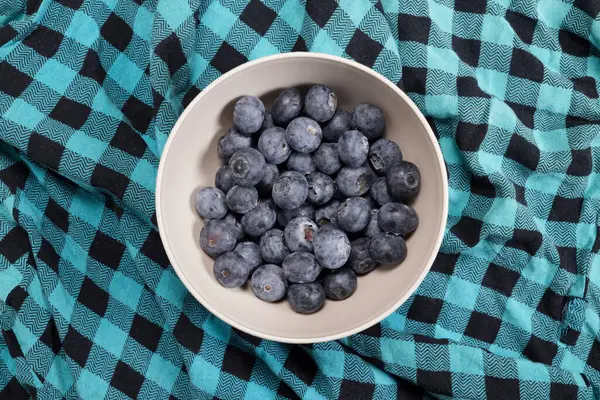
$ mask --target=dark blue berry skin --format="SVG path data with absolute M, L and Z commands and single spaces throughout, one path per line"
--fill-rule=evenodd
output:
M 295 312 L 303 314 L 311 314 L 319 310 L 323 305 L 326 299 L 325 292 L 321 284 L 315 283 L 308 283 L 306 284 L 294 284 L 289 286 L 287 294 L 287 299 L 291 307 Z
M 379 209 L 372 209 L 371 212 L 370 219 L 368 224 L 364 231 L 364 235 L 368 238 L 372 238 L 378 235 L 383 232 L 379 226 L 378 219 L 378 215 Z
M 380 177 L 375 180 L 370 189 L 370 194 L 373 199 L 381 206 L 395 201 L 390 192 L 387 186 L 387 182 L 385 177 Z
M 320 172 L 313 172 L 313 173 L 306 175 L 306 177 L 308 184 L 308 201 L 317 206 L 323 205 L 327 203 L 332 199 L 336 189 L 333 180 L 328 176 Z
M 326 122 L 332 118 L 337 108 L 337 98 L 334 92 L 329 87 L 322 85 L 315 85 L 310 88 L 305 97 L 304 104 L 304 110 L 307 115 L 318 122 Z
M 272 116 L 272 114 L 271 110 L 266 110 L 262 125 L 261 126 L 261 130 L 260 128 L 259 132 L 263 132 L 268 129 L 276 126 L 276 125 Z
M 369 205 L 372 209 L 380 207 L 379 206 L 379 204 L 374 200 L 370 194 L 367 194 L 362 197 L 364 198 L 368 201 Z
M 279 170 L 277 166 L 273 164 L 267 163 L 265 166 L 264 174 L 261 180 L 256 186 L 257 191 L 261 196 L 270 198 L 272 190 L 274 183 L 279 176 Z
M 388 203 L 381 207 L 378 214 L 378 221 L 381 229 L 386 232 L 401 235 L 405 235 L 412 232 L 417 228 L 419 221 L 416 211 L 411 207 L 401 203 Z
M 276 164 L 280 164 L 286 161 L 289 157 L 291 153 L 291 149 L 288 145 L 285 138 L 285 129 L 278 127 L 274 127 L 266 130 L 260 136 L 258 143 L 258 149 L 265 158 L 266 162 Z
M 287 162 L 287 166 L 288 170 L 298 172 L 306 175 L 311 173 L 315 171 L 317 167 L 315 162 L 310 154 L 296 152 L 292 152 Z
M 297 217 L 305 217 L 311 220 L 315 221 L 315 210 L 314 206 L 308 203 L 303 203 L 300 207 L 293 209 L 289 210 L 279 209 L 277 211 L 277 222 L 281 227 L 285 228 L 289 222 L 293 219 Z
M 388 233 L 383 233 L 371 239 L 371 243 L 369 249 L 372 259 L 376 262 L 385 265 L 396 264 L 402 262 L 406 258 L 407 252 L 407 248 L 404 239 L 400 236 Z
M 253 186 L 260 182 L 265 172 L 265 160 L 262 154 L 257 150 L 253 148 L 245 148 L 236 151 L 231 158 L 229 164 L 230 169 L 235 180 L 238 185 L 249 186 Z
M 260 299 L 267 302 L 275 302 L 282 299 L 285 296 L 287 285 L 283 276 L 283 271 L 279 266 L 271 264 L 266 264 L 259 267 L 252 275 L 250 281 L 250 285 L 254 294 Z
M 235 184 L 235 180 L 228 165 L 225 165 L 220 167 L 216 174 L 215 179 L 215 186 L 219 189 L 226 194 Z
M 338 225 L 346 232 L 358 232 L 366 228 L 370 220 L 370 216 L 371 208 L 370 208 L 367 200 L 361 197 L 352 197 L 343 202 L 338 210 L 337 221 Z
M 240 222 L 234 213 L 230 212 L 222 219 L 222 220 L 231 225 L 234 227 L 235 236 L 238 242 L 242 240 L 244 238 L 245 234 L 241 226 Z
M 338 229 L 333 228 L 329 229 L 321 229 L 315 236 L 313 242 L 315 256 L 317 260 L 324 268 L 333 269 L 337 269 L 343 266 L 346 262 L 348 260 L 351 248 L 348 238 L 344 232 Z
M 298 172 L 292 171 L 287 171 L 279 176 L 279 178 L 274 183 L 272 191 L 272 198 L 277 206 L 283 209 L 295 209 L 302 205 L 308 196 L 308 184 L 304 175 Z
M 331 224 L 337 226 L 337 216 L 338 210 L 341 205 L 340 201 L 334 200 L 322 207 L 316 209 L 315 216 L 315 220 L 319 226 L 323 226 Z
M 291 283 L 310 283 L 315 281 L 321 272 L 322 268 L 315 258 L 314 255 L 308 252 L 296 252 L 287 256 L 283 262 L 282 266 L 285 279 Z
M 263 123 L 265 112 L 265 107 L 261 100 L 254 96 L 242 96 L 235 104 L 233 110 L 233 122 L 236 128 L 243 134 L 249 135 L 258 131 L 261 127 Z
M 371 145 L 369 152 L 369 161 L 374 170 L 380 175 L 384 175 L 393 165 L 402 161 L 402 155 L 398 144 L 388 139 L 380 139 Z
M 298 116 L 302 110 L 303 102 L 302 96 L 299 90 L 295 88 L 290 88 L 281 92 L 274 101 L 272 108 L 272 116 L 275 123 L 280 126 L 286 126 L 290 121 Z
M 196 210 L 201 217 L 209 219 L 219 219 L 223 217 L 227 214 L 227 206 L 225 200 L 225 194 L 219 189 L 211 187 L 205 187 L 197 192 L 195 196 L 194 202 Z
M 334 271 L 327 275 L 324 280 L 323 285 L 326 295 L 329 299 L 336 300 L 343 300 L 351 296 L 355 291 L 357 287 L 357 278 L 354 272 L 348 268 L 341 268 Z
M 379 264 L 372 259 L 369 251 L 371 240 L 368 238 L 364 237 L 355 240 L 351 242 L 351 252 L 346 266 L 352 269 L 356 274 L 363 275 L 368 273 L 375 269 Z
M 216 258 L 213 268 L 214 276 L 221 285 L 227 288 L 234 288 L 242 286 L 247 281 L 249 274 L 249 269 L 247 263 L 241 255 L 231 251 L 226 253 L 225 253 Z
M 288 248 L 291 252 L 306 251 L 313 251 L 313 243 L 315 235 L 318 233 L 319 229 L 315 222 L 305 217 L 298 217 L 291 220 L 285 228 L 284 231 L 285 242 Z
M 333 117 L 327 123 L 323 128 L 323 140 L 329 142 L 337 142 L 340 136 L 345 132 L 351 129 L 350 126 L 350 114 L 346 111 L 341 109 L 337 109 Z
M 243 257 L 247 264 L 250 274 L 263 263 L 263 260 L 260 251 L 259 247 L 255 242 L 246 242 L 238 243 L 233 251 Z
M 217 147 L 218 152 L 225 161 L 228 161 L 231 157 L 237 150 L 250 147 L 252 143 L 252 139 L 249 137 L 242 134 L 234 128 L 230 128 L 225 136 L 221 137 L 218 142 Z
M 278 229 L 271 229 L 262 235 L 260 239 L 259 246 L 261 255 L 265 262 L 280 265 L 290 252 L 285 243 L 284 236 L 284 232 Z
M 341 161 L 346 165 L 352 168 L 356 168 L 362 165 L 367 159 L 369 151 L 369 144 L 367 138 L 360 132 L 356 130 L 350 130 L 341 135 L 338 141 L 338 154 Z
M 374 140 L 381 137 L 385 129 L 385 119 L 381 110 L 377 106 L 370 104 L 359 104 L 353 111 L 351 116 L 350 123 L 352 128 L 360 131 L 370 140 Z
M 392 166 L 386 174 L 386 177 L 389 189 L 393 196 L 400 200 L 406 201 L 415 197 L 419 192 L 421 181 L 420 171 L 416 165 L 407 161 L 403 161 Z
M 213 220 L 209 220 L 203 227 L 200 234 L 200 246 L 208 255 L 214 258 L 226 252 L 232 251 L 236 246 L 238 234 L 234 226 L 223 219 L 215 219 Z
M 369 191 L 370 188 L 376 177 L 375 173 L 369 165 L 366 163 L 357 168 L 345 167 L 341 168 L 336 178 L 336 184 L 339 190 L 344 196 L 349 197 L 361 196 Z
M 244 231 L 249 235 L 255 237 L 259 237 L 275 225 L 276 217 L 273 207 L 266 203 L 260 202 L 258 205 L 244 215 L 241 220 L 241 224 Z
M 315 120 L 305 117 L 299 117 L 292 120 L 287 126 L 285 138 L 289 146 L 296 151 L 302 153 L 311 153 L 319 147 L 322 139 L 322 131 L 320 126 Z
M 342 166 L 342 164 L 338 155 L 338 148 L 337 143 L 322 143 L 316 151 L 314 152 L 312 157 L 317 168 L 322 172 L 326 174 L 331 175 L 337 173 Z
M 242 186 L 236 185 L 227 193 L 226 198 L 227 205 L 229 209 L 233 212 L 240 214 L 244 214 L 254 208 L 258 203 L 258 194 L 257 190 L 253 187 Z

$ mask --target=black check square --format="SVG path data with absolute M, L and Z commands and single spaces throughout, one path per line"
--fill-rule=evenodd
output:
M 407 318 L 420 322 L 433 324 L 436 323 L 444 302 L 440 299 L 428 297 L 427 296 L 415 295 L 414 299 L 407 313 Z
M 560 261 L 560 268 L 561 268 L 571 273 L 576 274 L 577 272 L 577 249 L 570 247 L 560 247 L 560 246 L 556 248 L 558 252 Z
M 148 235 L 140 251 L 147 257 L 164 268 L 167 268 L 170 264 L 163 247 L 158 231 L 152 230 Z
M 402 70 L 402 87 L 405 92 L 422 94 L 426 93 L 427 68 L 408 67 L 404 66 Z
M 241 53 L 229 44 L 227 42 L 223 42 L 219 48 L 217 52 L 211 61 L 211 65 L 220 72 L 224 73 L 248 61 L 246 57 Z
M 110 385 L 132 398 L 136 399 L 144 382 L 144 376 L 142 375 L 127 364 L 120 360 L 119 359 L 111 380 Z
M 560 341 L 568 346 L 575 346 L 579 338 L 580 334 L 580 332 L 572 328 L 568 327 L 563 332 L 561 336 Z
M 452 275 L 460 254 L 448 254 L 439 252 L 437 255 L 432 266 L 431 271 L 442 273 L 449 275 Z
M 475 67 L 478 65 L 481 48 L 481 42 L 478 40 L 470 39 L 466 39 L 453 35 L 452 38 L 452 48 L 461 60 L 468 65 Z
M 118 127 L 115 134 L 110 142 L 110 145 L 130 154 L 135 157 L 142 157 L 147 147 L 146 143 L 126 122 L 121 122 Z
M 451 371 L 432 371 L 417 369 L 416 373 L 417 383 L 420 386 L 425 387 L 429 390 L 437 394 L 452 396 Z
M 90 107 L 65 97 L 61 97 L 49 116 L 54 119 L 63 123 L 75 129 L 80 129 L 86 121 L 91 111 Z
M 42 1 L 43 0 L 26 0 L 25 13 L 28 15 L 32 15 L 37 12 Z
M 105 315 L 108 306 L 109 294 L 93 282 L 89 277 L 85 277 L 82 285 L 80 291 L 77 301 L 102 317 Z
M 377 41 L 372 39 L 359 29 L 356 30 L 346 48 L 346 53 L 359 62 L 369 67 L 373 66 L 384 46 Z
M 487 0 L 454 0 L 454 10 L 463 12 L 472 13 L 484 14 L 486 10 Z
M 1 61 L 0 64 L 0 81 L 0 91 L 14 97 L 19 97 L 22 93 L 30 84 L 34 80 L 30 76 L 18 70 L 6 61 Z
M 536 25 L 537 24 L 537 20 L 516 12 L 509 10 L 506 13 L 505 18 L 509 23 L 515 32 L 524 43 L 530 44 L 532 43 Z
M 31 48 L 41 55 L 49 58 L 54 56 L 56 52 L 57 52 L 64 37 L 61 33 L 46 27 L 42 25 L 38 25 L 35 30 L 23 39 L 22 43 Z
M 163 329 L 159 326 L 143 317 L 138 314 L 135 314 L 130 331 L 130 336 L 135 340 L 150 350 L 156 353 L 163 331 Z
M 105 189 L 122 199 L 127 189 L 127 187 L 130 181 L 128 177 L 122 174 L 100 164 L 98 164 L 93 171 L 90 182 L 94 186 L 103 189 Z
M 3 46 L 17 36 L 18 32 L 13 28 L 9 25 L 6 25 L 0 28 L 0 46 Z
M 563 312 L 565 305 L 567 301 L 566 297 L 558 294 L 551 289 L 547 288 L 542 297 L 537 307 L 537 311 L 542 313 L 558 321 L 562 321 L 563 317 Z
M 199 351 L 203 341 L 204 335 L 203 330 L 192 323 L 185 314 L 181 313 L 181 314 L 175 326 L 173 333 L 179 343 L 190 350 L 195 354 Z
M 565 384 L 557 382 L 550 382 L 550 399 L 552 400 L 575 399 L 577 399 L 578 391 L 578 387 L 574 385 Z
M 523 205 L 527 206 L 527 203 L 525 197 L 525 188 L 522 186 L 515 184 L 514 183 L 515 191 L 515 198 L 517 202 Z
M 553 203 L 548 219 L 549 221 L 568 222 L 573 222 L 575 223 L 579 221 L 581 212 L 583 205 L 583 198 L 573 198 L 575 199 L 560 197 L 562 196 L 556 196 Z
M 323 28 L 327 23 L 337 8 L 338 4 L 335 0 L 306 0 L 306 11 L 312 19 L 319 27 Z
M 300 400 L 300 397 L 286 384 L 285 384 L 284 380 L 281 380 L 279 386 L 278 385 L 277 395 L 287 399 L 298 400 Z
M 122 108 L 123 113 L 130 121 L 134 128 L 142 132 L 146 132 L 151 122 L 154 115 L 153 107 L 148 105 L 136 97 L 131 95 Z
M 426 17 L 415 16 L 408 14 L 398 14 L 398 31 L 399 39 L 403 41 L 412 41 L 427 44 L 429 40 L 429 34 L 431 26 L 431 20 Z
M 58 171 L 62 155 L 65 149 L 63 145 L 41 135 L 33 131 L 29 139 L 27 153 L 31 158 L 44 166 Z
M 307 47 L 305 42 L 303 38 L 300 36 L 299 35 L 294 45 L 291 50 L 293 52 L 305 52 L 307 51 Z
M 50 318 L 43 333 L 42 334 L 39 340 L 51 349 L 54 354 L 59 354 L 62 345 L 56 324 L 54 319 Z
M 51 221 L 60 229 L 64 232 L 68 232 L 69 222 L 69 213 L 58 204 L 53 199 L 49 199 L 46 207 L 44 213 L 47 218 Z
M 98 230 L 91 245 L 89 252 L 89 256 L 115 270 L 117 269 L 121 261 L 121 259 L 125 250 L 125 246 L 119 241 L 103 233 L 102 231 Z
M 510 297 L 514 288 L 520 277 L 519 273 L 492 263 L 488 266 L 481 285 L 497 291 L 508 297 Z
M 484 140 L 488 130 L 488 124 L 474 124 L 467 122 L 459 121 L 456 132 L 456 141 L 460 150 L 465 151 L 478 151 L 481 145 Z
M 162 40 L 154 50 L 157 55 L 167 64 L 170 74 L 172 75 L 184 65 L 188 61 L 183 51 L 180 40 L 174 32 Z
M 540 83 L 542 83 L 544 75 L 544 68 L 542 62 L 533 55 L 523 50 L 517 48 L 513 48 L 510 69 L 509 73 L 514 76 L 531 80 Z
M 585 0 L 574 0 L 576 1 L 572 4 L 576 7 L 588 14 L 592 19 L 596 19 L 596 18 L 600 12 L 600 3 L 595 1 Z
M 14 358 L 20 357 L 24 357 L 21 347 L 15 334 L 13 330 L 9 329 L 10 330 L 3 330 L 2 332 L 5 344 L 8 348 L 10 356 Z
M 191 102 L 201 91 L 195 86 L 191 86 L 184 96 L 182 100 L 182 104 L 184 108 L 188 108 L 187 107 Z
M 30 250 L 30 244 L 27 232 L 22 227 L 18 226 L 11 229 L 0 241 L 0 255 L 4 256 L 9 262 L 13 264 Z
M 119 16 L 113 12 L 108 18 L 101 28 L 100 33 L 109 43 L 122 52 L 126 49 L 131 40 L 133 35 L 133 31 L 129 24 Z
M 9 167 L 2 170 L 0 170 L 0 182 L 7 186 L 12 194 L 15 194 L 17 189 L 23 190 L 25 186 L 30 173 L 30 170 L 24 162 L 17 162 Z M 0 82 L 2 81 L 0 78 Z
M 513 111 L 516 115 L 519 120 L 528 128 L 533 129 L 534 125 L 534 117 L 536 109 L 533 107 L 528 106 L 517 103 L 511 102 L 506 101 L 506 103 Z
M 587 149 L 575 150 L 571 150 L 571 157 L 572 161 L 567 170 L 567 174 L 575 176 L 585 176 L 589 175 L 592 171 L 593 166 L 592 153 L 591 148 L 585 148 Z
M 63 348 L 66 354 L 81 367 L 84 367 L 87 361 L 93 343 L 71 326 L 69 326 L 68 330 L 63 342 Z
M 32 398 L 33 394 L 28 393 L 25 389 L 19 382 L 16 378 L 11 378 L 6 385 L 0 391 L 0 399 L 21 400 L 28 400 Z M 30 392 L 32 390 L 30 386 Z
M 596 230 L 596 238 L 592 248 L 592 252 L 595 253 L 596 253 L 600 252 L 600 227 L 597 227 Z
M 464 97 L 475 97 L 490 98 L 491 96 L 485 92 L 480 88 L 476 79 L 472 77 L 463 77 L 459 76 L 456 81 L 457 87 L 457 92 L 459 96 Z
M 6 304 L 14 308 L 18 313 L 21 308 L 23 304 L 28 296 L 28 294 L 21 286 L 16 286 L 10 292 L 6 298 Z
M 559 43 L 561 48 L 565 53 L 570 54 L 577 57 L 588 57 L 590 54 L 590 42 L 586 39 L 579 36 L 569 31 L 561 29 L 559 32 Z
M 494 185 L 487 176 L 483 176 L 473 175 L 470 182 L 471 186 L 471 193 L 475 194 L 490 198 L 495 198 L 496 194 L 495 186 Z
M 471 247 L 475 246 L 479 242 L 481 231 L 483 225 L 483 221 L 471 217 L 463 216 L 450 230 L 455 236 L 461 240 L 467 245 Z
M 600 343 L 598 339 L 594 339 L 594 341 L 590 350 L 589 355 L 587 361 L 586 361 L 588 365 L 597 371 L 600 371 Z
M 293 345 L 283 366 L 307 385 L 311 385 L 318 371 L 318 367 L 312 357 L 299 345 Z
M 56 252 L 50 243 L 46 239 L 42 238 L 42 242 L 39 250 L 37 256 L 40 260 L 47 264 L 51 269 L 58 273 L 58 268 L 60 257 Z
M 255 346 L 259 346 L 262 341 L 263 340 L 259 338 L 242 331 L 235 328 L 232 328 L 235 333 L 243 339 Z
M 82 66 L 79 72 L 81 75 L 92 79 L 102 85 L 105 79 L 107 74 L 105 70 L 102 65 L 97 52 L 91 49 L 89 49 L 87 53 Z
M 239 19 L 263 37 L 266 34 L 277 15 L 274 10 L 273 10 L 258 0 L 251 0 L 242 12 Z
M 544 364 L 551 365 L 553 360 L 557 353 L 558 347 L 556 343 L 549 342 L 538 337 L 532 334 L 531 337 L 523 351 L 523 355 L 524 355 L 530 360 L 535 362 L 539 362 Z
M 342 381 L 340 389 L 339 400 L 368 400 L 372 399 L 375 392 L 375 384 L 371 383 L 360 382 L 344 379 Z
M 360 332 L 360 334 L 369 336 L 374 337 L 381 337 L 381 324 L 377 323 Z
M 513 134 L 506 150 L 505 157 L 509 158 L 530 169 L 531 170 L 535 170 L 538 165 L 540 157 L 540 151 L 538 147 L 531 143 L 521 136 L 517 134 Z
M 506 246 L 509 247 L 519 249 L 525 251 L 532 256 L 535 255 L 542 244 L 542 236 L 540 232 L 536 231 L 520 229 L 514 229 L 513 236 L 510 240 L 506 242 Z
M 599 97 L 596 86 L 596 81 L 593 77 L 585 76 L 586 77 L 574 78 L 573 80 L 574 86 L 574 90 L 578 91 L 591 98 L 597 99 Z
M 228 345 L 224 354 L 221 368 L 223 372 L 226 372 L 243 380 L 249 381 L 252 374 L 253 367 L 256 360 L 255 356 L 240 349 L 232 345 Z
M 485 387 L 486 395 L 488 400 L 511 400 L 520 398 L 520 391 L 519 380 L 515 379 L 506 379 L 489 376 L 485 376 Z
M 75 10 L 79 9 L 83 3 L 83 0 L 55 0 L 59 3 L 65 6 Z
M 499 319 L 477 311 L 473 311 L 465 330 L 466 335 L 490 344 L 494 342 L 499 331 L 502 321 Z

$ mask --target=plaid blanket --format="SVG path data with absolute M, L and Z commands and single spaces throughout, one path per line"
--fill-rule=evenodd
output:
M 476 399 L 592 398 L 600 394 L 600 108 L 598 96 L 600 73 L 600 3 L 595 0 L 432 0 L 396 1 L 338 0 L 25 0 L 0 2 L 0 399 L 119 398 L 210 399 L 375 399 L 450 397 Z M 297 346 L 264 341 L 234 330 L 210 314 L 188 294 L 168 263 L 156 229 L 154 203 L 155 177 L 160 154 L 173 123 L 187 104 L 213 79 L 245 61 L 280 52 L 309 50 L 350 57 L 380 72 L 407 92 L 428 118 L 439 139 L 448 170 L 450 186 L 450 217 L 440 255 L 417 293 L 386 320 L 364 332 L 336 342 Z

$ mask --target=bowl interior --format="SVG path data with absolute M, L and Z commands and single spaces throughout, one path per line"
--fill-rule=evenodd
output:
M 213 313 L 239 329 L 264 338 L 288 342 L 313 342 L 342 337 L 366 328 L 390 313 L 414 291 L 429 268 L 437 250 L 445 223 L 446 197 L 446 178 L 435 139 L 413 107 L 390 83 L 361 67 L 332 58 L 307 54 L 276 58 L 248 65 L 211 86 L 188 107 L 173 130 L 164 152 L 158 177 L 157 198 L 158 217 L 163 243 L 175 269 L 192 294 Z M 415 163 L 421 170 L 423 187 L 413 205 L 420 216 L 420 226 L 408 240 L 408 256 L 400 266 L 378 268 L 368 275 L 359 278 L 357 291 L 349 299 L 339 302 L 327 301 L 320 311 L 311 315 L 295 314 L 285 301 L 270 305 L 255 297 L 249 288 L 225 289 L 218 284 L 212 273 L 213 260 L 201 251 L 198 238 L 203 223 L 194 210 L 193 195 L 200 187 L 214 186 L 214 176 L 221 163 L 216 148 L 217 141 L 231 125 L 232 104 L 245 93 L 259 96 L 268 108 L 278 92 L 287 87 L 308 85 L 321 82 L 336 91 L 340 107 L 350 110 L 359 103 L 374 103 L 384 111 L 387 123 L 386 136 L 400 145 L 405 159 Z

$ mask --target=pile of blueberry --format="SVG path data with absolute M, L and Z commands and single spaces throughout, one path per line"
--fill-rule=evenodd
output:
M 215 187 L 202 188 L 195 196 L 195 205 L 199 214 L 207 220 L 200 234 L 200 245 L 207 254 L 214 258 L 214 275 L 220 284 L 228 288 L 243 286 L 250 278 L 250 286 L 257 297 L 270 303 L 286 298 L 294 311 L 307 314 L 320 310 L 327 297 L 333 300 L 342 300 L 353 294 L 357 286 L 357 275 L 367 274 L 380 265 L 401 263 L 406 257 L 407 250 L 404 238 L 418 227 L 418 214 L 407 203 L 419 193 L 421 174 L 414 164 L 403 160 L 399 145 L 383 137 L 385 121 L 382 111 L 373 104 L 360 104 L 351 113 L 337 108 L 337 97 L 331 89 L 322 85 L 313 85 L 304 97 L 297 88 L 286 89 L 279 94 L 269 112 L 258 97 L 244 96 L 235 103 L 233 111 L 233 127 L 218 141 L 218 150 L 225 163 L 216 174 Z

